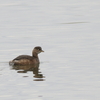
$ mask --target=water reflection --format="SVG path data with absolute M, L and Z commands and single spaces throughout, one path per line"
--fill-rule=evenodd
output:
M 37 78 L 33 80 L 36 81 L 44 81 L 43 77 L 44 78 L 43 74 L 41 74 L 41 72 L 39 70 L 39 64 L 37 65 L 32 65 L 20 66 L 22 65 L 18 66 L 20 65 L 15 65 L 11 66 L 11 69 L 17 70 L 17 73 L 27 73 L 28 71 L 32 71 L 34 76 L 32 77 Z M 25 77 L 29 77 L 27 76 L 22 76 Z

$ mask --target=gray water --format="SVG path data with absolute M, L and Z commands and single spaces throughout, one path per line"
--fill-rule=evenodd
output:
M 0 3 L 0 100 L 100 100 L 100 41 L 100 1 L 98 0 L 42 0 L 38 1 L 36 0 L 2 0 Z M 39 70 L 39 74 L 44 77 L 33 77 L 36 75 L 31 71 L 27 70 L 27 72 L 23 72 L 23 70 L 19 68 L 20 69 L 13 68 L 9 66 L 8 62 L 20 54 L 24 54 L 31 55 L 32 49 L 36 46 L 41 46 L 45 52 L 40 54 L 39 53 L 40 63 Z

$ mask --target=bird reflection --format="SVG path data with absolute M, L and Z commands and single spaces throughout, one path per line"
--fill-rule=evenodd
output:
M 39 64 L 35 65 L 25 65 L 27 66 L 15 65 L 11 66 L 11 69 L 17 70 L 17 73 L 27 73 L 28 71 L 32 71 L 34 75 L 33 77 L 37 78 L 33 80 L 36 81 L 44 81 L 43 77 L 44 78 L 43 74 L 41 74 L 41 72 L 39 70 Z M 28 76 L 23 76 L 26 77 Z

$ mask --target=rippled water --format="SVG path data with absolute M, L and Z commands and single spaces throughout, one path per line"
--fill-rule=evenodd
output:
M 47 1 L 43 0 L 41 1 L 27 0 L 21 1 L 23 0 L 11 0 L 9 1 L 5 0 L 0 3 L 0 33 L 0 100 L 99 100 L 100 98 L 100 57 L 100 27 L 99 29 L 100 23 L 100 1 L 98 0 L 93 1 L 87 0 L 80 0 L 82 1 L 77 0 L 73 1 L 73 0 L 68 1 L 64 0 L 51 0 Z M 8 62 L 20 54 L 24 54 L 31 55 L 32 49 L 36 46 L 41 46 L 45 52 L 38 55 L 41 62 L 39 69 L 35 69 L 31 66 L 17 67 L 13 67 L 9 66 Z

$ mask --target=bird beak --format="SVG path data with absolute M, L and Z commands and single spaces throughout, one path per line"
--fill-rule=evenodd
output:
M 44 52 L 42 49 L 41 52 Z

